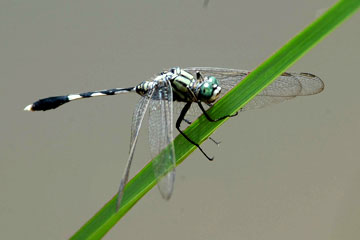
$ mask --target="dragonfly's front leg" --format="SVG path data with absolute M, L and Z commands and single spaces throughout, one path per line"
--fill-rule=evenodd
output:
M 204 80 L 204 79 L 201 73 L 199 72 L 201 71 L 196 71 L 196 78 L 199 82 L 203 82 Z
M 184 119 L 184 118 L 192 103 L 193 102 L 187 102 L 183 109 L 182 110 L 179 117 L 176 122 L 176 127 L 177 129 L 185 138 L 187 140 L 198 148 L 204 155 L 208 160 L 212 161 L 214 159 L 213 157 L 209 157 L 203 150 L 200 146 L 188 137 L 180 128 L 181 123 Z
M 236 113 L 232 115 L 228 115 L 221 117 L 217 119 L 213 119 L 208 115 L 206 111 L 202 105 L 200 101 L 197 102 L 200 108 L 207 119 L 212 122 L 216 122 L 224 119 L 230 117 L 234 117 L 238 115 L 238 112 L 236 112 Z

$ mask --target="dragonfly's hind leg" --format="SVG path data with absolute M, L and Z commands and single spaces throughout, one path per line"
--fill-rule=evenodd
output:
M 213 157 L 209 157 L 203 150 L 200 146 L 188 137 L 180 128 L 181 123 L 184 119 L 184 118 L 192 103 L 193 102 L 188 102 L 184 107 L 181 112 L 179 117 L 176 122 L 176 127 L 177 129 L 185 138 L 187 140 L 198 148 L 204 155 L 208 160 L 212 161 L 214 159 Z
M 184 118 L 183 121 L 188 124 L 191 125 L 192 123 L 193 122 Z
M 208 138 L 218 146 L 220 145 L 221 141 L 217 141 L 211 137 Z M 191 123 L 192 125 L 192 121 L 188 120 L 184 118 L 183 121 L 190 125 Z
M 217 141 L 211 137 L 209 137 L 210 140 L 218 146 L 220 145 L 221 141 Z

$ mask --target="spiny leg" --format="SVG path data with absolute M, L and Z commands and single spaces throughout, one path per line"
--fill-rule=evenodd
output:
M 234 117 L 238 115 L 238 112 L 234 113 L 236 114 L 231 115 L 227 115 L 217 119 L 213 119 L 209 116 L 204 108 L 201 103 L 202 102 L 197 102 L 200 108 L 207 119 L 211 122 L 216 122 L 224 119 L 230 117 Z
M 218 146 L 219 146 L 221 142 L 219 140 L 219 142 L 214 139 L 211 137 L 208 138 L 213 142 Z M 192 125 L 192 121 L 188 120 L 184 118 L 183 121 L 190 125 L 191 123 Z
M 193 102 L 188 102 L 184 107 L 181 112 L 179 117 L 176 122 L 176 127 L 177 129 L 185 138 L 187 140 L 198 148 L 204 155 L 208 160 L 212 161 L 214 159 L 213 157 L 209 157 L 203 150 L 200 146 L 188 137 L 180 128 L 181 123 L 183 120 L 192 103 Z

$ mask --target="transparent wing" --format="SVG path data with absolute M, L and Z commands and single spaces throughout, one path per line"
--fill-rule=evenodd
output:
M 152 98 L 153 92 L 152 90 L 149 90 L 148 95 L 141 97 L 139 101 L 136 106 L 135 110 L 133 114 L 131 130 L 130 148 L 128 160 L 121 180 L 118 194 L 117 205 L 117 209 L 119 209 L 123 194 L 125 185 L 128 182 L 129 174 L 132 162 L 136 144 L 139 133 L 145 114 L 146 111 L 148 107 L 150 99 Z
M 149 116 L 149 141 L 151 153 L 153 158 L 163 152 L 159 158 L 153 162 L 154 173 L 158 180 L 158 187 L 163 198 L 168 199 L 171 197 L 173 190 L 175 178 L 175 153 L 173 143 L 173 100 L 171 84 L 167 81 L 159 81 L 157 86 L 154 91 L 150 105 Z
M 243 111 L 261 108 L 277 103 L 279 103 L 293 98 L 297 96 L 303 96 L 315 94 L 320 92 L 324 89 L 324 84 L 320 78 L 312 74 L 306 73 L 284 73 L 271 84 L 251 100 L 242 110 Z M 200 71 L 203 76 L 213 76 L 217 78 L 220 83 L 222 89 L 220 97 L 221 97 L 238 83 L 246 77 L 251 72 L 246 70 L 229 69 L 223 68 L 201 67 L 193 67 L 191 68 L 186 68 L 185 71 L 188 71 L 194 75 L 196 71 Z

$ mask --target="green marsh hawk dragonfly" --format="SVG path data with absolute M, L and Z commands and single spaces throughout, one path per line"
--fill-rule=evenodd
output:
M 149 81 L 145 81 L 134 87 L 126 88 L 115 88 L 111 89 L 43 98 L 25 107 L 25 111 L 44 111 L 56 108 L 68 102 L 91 97 L 117 95 L 123 93 L 135 92 L 141 96 L 134 111 L 131 129 L 130 151 L 118 192 L 117 207 L 119 209 L 125 186 L 128 181 L 130 169 L 139 133 L 146 112 L 149 108 L 149 143 L 152 157 L 156 156 L 163 151 L 165 151 L 153 164 L 154 173 L 158 181 L 158 187 L 163 198 L 168 200 L 171 196 L 174 188 L 176 159 L 173 142 L 173 122 L 174 102 L 180 111 L 179 116 L 175 124 L 176 129 L 191 143 L 195 145 L 204 155 L 207 159 L 212 160 L 199 145 L 187 136 L 180 128 L 181 122 L 192 123 L 185 118 L 190 108 L 196 114 L 204 114 L 208 121 L 216 121 L 237 115 L 229 115 L 214 119 L 205 112 L 210 106 L 251 72 L 243 70 L 207 67 L 197 67 L 183 68 L 175 67 L 156 76 Z M 296 97 L 317 94 L 323 90 L 324 85 L 321 79 L 311 73 L 283 73 L 282 75 L 245 105 L 240 111 L 260 108 Z M 191 108 L 193 102 L 197 104 L 198 108 Z M 202 103 L 206 104 L 205 108 Z

